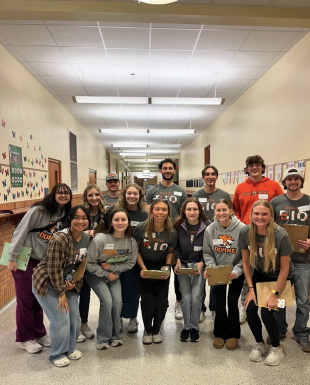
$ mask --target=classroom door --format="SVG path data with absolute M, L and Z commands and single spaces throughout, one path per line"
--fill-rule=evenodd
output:
M 97 184 L 96 171 L 94 170 L 89 170 L 89 185 L 96 184 Z
M 53 188 L 56 184 L 61 183 L 61 162 L 57 160 L 48 158 L 48 163 L 49 183 L 49 192 L 51 192 Z

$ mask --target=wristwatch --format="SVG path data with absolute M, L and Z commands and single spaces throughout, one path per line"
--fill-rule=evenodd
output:
M 280 294 L 278 291 L 274 290 L 272 290 L 272 293 L 276 295 L 278 298 Z

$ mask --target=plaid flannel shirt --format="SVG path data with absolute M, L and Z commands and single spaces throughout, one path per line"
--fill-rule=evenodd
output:
M 59 296 L 63 296 L 66 292 L 65 288 L 64 273 L 65 268 L 74 260 L 74 249 L 73 238 L 69 230 L 67 234 L 61 231 L 54 235 L 53 237 L 49 242 L 46 256 L 41 261 L 34 270 L 33 277 L 33 284 L 38 295 L 44 298 L 48 290 L 49 285 L 52 284 L 58 295 Z M 75 290 L 79 293 L 82 287 L 83 279 L 79 279 L 75 284 Z

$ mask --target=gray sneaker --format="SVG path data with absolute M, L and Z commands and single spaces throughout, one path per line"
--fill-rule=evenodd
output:
M 139 323 L 136 318 L 131 318 L 128 324 L 128 331 L 129 333 L 133 333 L 138 331 L 138 327 Z
M 299 342 L 300 348 L 301 350 L 305 352 L 310 353 L 310 342 L 308 338 L 304 338 L 300 339 L 297 339 L 298 344 Z
M 89 327 L 87 323 L 83 323 L 81 326 L 81 333 L 88 339 L 90 339 L 94 337 L 94 333 Z
M 153 340 L 152 338 L 152 334 L 148 333 L 147 333 L 144 331 L 143 339 L 142 340 L 143 344 L 152 344 Z
M 96 344 L 96 348 L 99 350 L 105 350 L 109 348 L 109 343 L 104 342 L 102 343 L 97 342 Z

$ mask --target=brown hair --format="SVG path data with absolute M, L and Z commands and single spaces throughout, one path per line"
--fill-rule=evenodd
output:
M 247 167 L 252 164 L 257 163 L 262 165 L 263 169 L 262 173 L 264 173 L 266 168 L 266 166 L 264 162 L 264 159 L 259 155 L 255 155 L 251 156 L 248 156 L 246 160 L 246 167 Z M 246 170 L 246 174 L 249 175 L 249 174 Z
M 125 237 L 133 238 L 131 227 L 129 215 L 127 211 L 124 209 L 120 208 L 118 209 L 114 209 L 111 214 L 110 218 L 109 227 L 105 232 L 105 234 L 112 234 L 114 233 L 114 229 L 112 225 L 112 220 L 116 213 L 125 213 L 126 216 L 128 221 L 128 226 L 125 231 Z
M 204 213 L 202 206 L 198 200 L 197 198 L 191 197 L 186 200 L 182 206 L 180 212 L 180 214 L 176 219 L 173 225 L 174 228 L 178 229 L 182 223 L 183 223 L 186 218 L 185 212 L 187 204 L 192 202 L 197 204 L 199 212 L 199 219 L 203 221 L 204 222 L 208 219 Z
M 119 196 L 118 202 L 116 204 L 115 209 L 122 208 L 127 210 L 126 194 L 127 190 L 131 187 L 133 187 L 137 189 L 139 193 L 139 197 L 138 208 L 139 209 L 143 212 L 146 208 L 146 204 L 145 193 L 143 189 L 139 185 L 135 183 L 130 183 L 132 184 L 128 184 L 122 191 Z
M 155 205 L 159 203 L 163 203 L 167 205 L 168 209 L 168 215 L 165 221 L 164 229 L 168 232 L 169 236 L 169 238 L 173 227 L 172 225 L 171 212 L 171 211 L 168 200 L 162 199 L 155 199 L 150 206 L 148 216 L 146 220 L 146 232 L 149 242 L 152 242 L 153 240 L 154 223 L 154 219 L 152 213 L 153 210 Z
M 90 210 L 90 206 L 88 202 L 87 197 L 88 192 L 92 189 L 95 189 L 100 195 L 101 199 L 98 206 L 99 212 L 102 218 L 105 213 L 105 204 L 102 192 L 98 186 L 93 184 L 91 184 L 85 188 L 82 197 L 82 202 L 83 206 Z
M 215 166 L 211 165 L 207 165 L 203 168 L 202 173 L 202 178 L 204 178 L 206 170 L 209 168 L 212 168 L 214 171 L 217 177 L 218 177 L 218 170 Z

